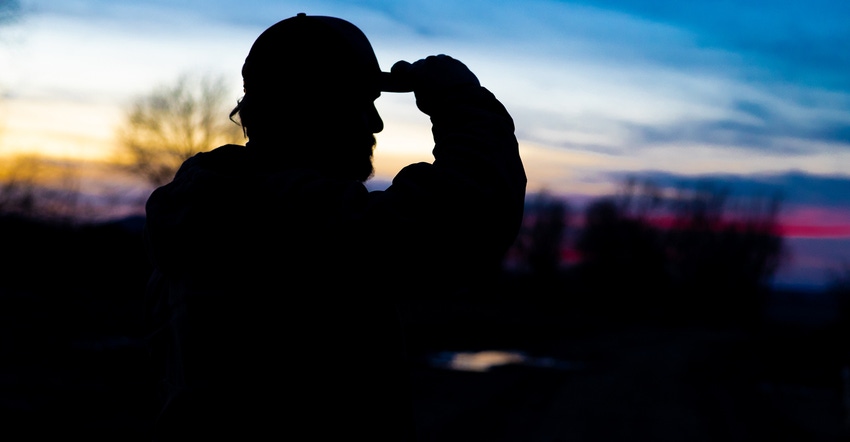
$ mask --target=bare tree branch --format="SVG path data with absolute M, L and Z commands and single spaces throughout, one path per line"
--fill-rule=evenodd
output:
M 197 153 L 210 150 L 222 144 L 239 143 L 245 139 L 242 129 L 228 118 L 230 110 L 226 98 L 227 89 L 223 78 L 209 75 L 199 76 L 183 74 L 172 84 L 157 88 L 147 95 L 137 98 L 129 108 L 124 124 L 117 130 L 120 147 L 119 157 L 131 172 L 142 177 L 156 187 L 168 182 L 184 160 Z

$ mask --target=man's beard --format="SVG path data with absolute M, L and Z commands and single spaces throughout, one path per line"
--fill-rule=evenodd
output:
M 352 126 L 349 121 L 342 122 L 322 121 L 320 125 L 306 124 L 302 125 L 300 132 L 290 133 L 287 143 L 291 148 L 278 150 L 278 154 L 284 157 L 286 162 L 292 165 L 298 165 L 312 168 L 334 177 L 361 182 L 365 182 L 374 176 L 373 155 L 377 142 L 374 134 L 366 130 L 362 127 Z
M 376 146 L 376 140 L 374 134 L 365 134 L 355 137 L 350 137 L 346 140 L 336 140 L 334 148 L 335 152 L 329 161 L 334 163 L 332 168 L 334 173 L 338 174 L 347 179 L 351 179 L 360 182 L 365 182 L 374 176 L 373 153 Z
M 368 161 L 364 163 L 361 178 L 357 181 L 365 182 L 374 176 L 374 172 L 373 155 L 376 145 L 376 140 L 373 134 L 370 138 Z

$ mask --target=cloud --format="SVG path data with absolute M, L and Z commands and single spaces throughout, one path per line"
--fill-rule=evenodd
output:
M 733 194 L 744 196 L 761 196 L 780 195 L 785 206 L 817 206 L 835 209 L 850 210 L 850 175 L 819 175 L 798 171 L 764 174 L 715 174 L 685 175 L 664 171 L 626 172 L 609 172 L 609 178 L 619 182 L 631 177 L 647 180 L 661 187 L 676 187 L 693 188 L 706 183 L 712 183 L 726 188 Z
M 734 101 L 728 109 L 728 117 L 716 119 L 688 120 L 677 121 L 664 125 L 646 125 L 625 123 L 629 128 L 633 145 L 686 145 L 694 143 L 702 143 L 733 148 L 747 148 L 760 150 L 774 154 L 792 154 L 799 155 L 811 153 L 813 146 L 821 144 L 850 150 L 850 117 L 844 118 L 821 119 L 805 114 L 801 114 L 794 118 L 775 112 L 762 104 L 746 101 Z M 788 142 L 795 139 L 795 143 Z
M 657 79 L 651 77 L 652 71 L 631 73 L 631 83 L 595 67 L 584 66 L 569 76 L 568 84 L 547 90 L 528 87 L 523 91 L 548 97 L 544 103 L 535 107 L 515 107 L 519 133 L 523 138 L 553 146 L 619 154 L 640 154 L 640 149 L 659 147 L 677 149 L 695 146 L 711 146 L 723 150 L 746 150 L 773 156 L 797 156 L 850 150 L 850 94 L 828 93 L 817 90 L 789 90 L 781 94 L 742 85 L 728 80 L 696 76 L 683 78 L 669 72 L 656 71 Z M 508 99 L 521 103 L 516 94 L 509 94 Z
M 475 66 L 483 66 L 482 75 L 499 72 L 487 82 L 515 115 L 521 138 L 551 146 L 617 154 L 633 153 L 634 147 L 649 146 L 711 145 L 723 148 L 748 149 L 772 155 L 803 155 L 822 148 L 847 150 L 850 145 L 850 89 L 842 86 L 850 51 L 841 51 L 849 43 L 848 32 L 831 14 L 842 14 L 846 7 L 814 0 L 812 11 L 791 1 L 779 6 L 762 2 L 711 2 L 696 4 L 669 1 L 648 2 L 603 0 L 562 2 L 536 1 L 488 7 L 478 1 L 464 8 L 447 5 L 432 14 L 413 14 L 417 1 L 391 6 L 389 2 L 370 2 L 384 8 L 400 22 L 409 22 L 430 38 L 462 35 L 469 44 Z M 480 20 L 466 20 L 470 9 L 480 8 Z M 464 26 L 470 28 L 465 34 L 457 30 Z
M 755 0 L 744 2 L 732 0 L 717 0 L 709 2 L 684 2 L 673 0 L 661 0 L 649 2 L 636 0 L 574 0 L 569 3 L 577 3 L 627 14 L 692 32 L 699 46 L 738 54 L 749 62 L 745 71 L 748 77 L 743 79 L 759 83 L 770 82 L 781 84 L 794 83 L 845 91 L 850 90 L 850 78 L 845 74 L 850 68 L 850 27 L 846 25 L 850 10 L 850 3 L 831 0 L 773 0 Z
M 850 14 L 850 3 L 824 0 L 800 1 L 704 2 L 604 0 L 578 0 L 551 5 L 547 15 L 536 17 L 539 25 L 528 32 L 537 37 L 552 36 L 554 59 L 535 62 L 537 72 L 528 72 L 533 84 L 549 84 L 549 89 L 525 87 L 523 92 L 547 97 L 548 116 L 538 107 L 533 118 L 517 114 L 527 139 L 555 146 L 615 154 L 631 152 L 636 147 L 708 145 L 729 149 L 744 149 L 771 155 L 803 155 L 824 150 L 850 150 L 850 64 L 850 30 L 845 20 Z M 561 85 L 549 80 L 555 76 L 545 70 L 551 66 L 562 73 Z M 548 26 L 570 14 L 560 31 Z M 580 136 L 572 126 L 576 121 L 583 125 Z M 553 105 L 560 105 L 562 113 L 555 115 Z M 544 47 L 547 39 L 537 38 Z

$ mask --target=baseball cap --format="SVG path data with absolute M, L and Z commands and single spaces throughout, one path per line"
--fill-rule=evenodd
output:
M 363 32 L 353 24 L 341 18 L 298 13 L 297 15 L 280 21 L 268 28 L 255 40 L 243 65 L 242 74 L 246 94 L 255 91 L 262 93 L 314 93 L 318 92 L 343 93 L 366 89 L 371 91 L 392 92 L 404 92 L 411 91 L 394 76 L 381 70 L 372 46 Z

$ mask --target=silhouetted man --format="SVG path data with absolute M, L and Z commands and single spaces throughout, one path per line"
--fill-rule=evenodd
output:
M 382 73 L 370 43 L 358 28 L 342 19 L 301 14 L 273 25 L 257 38 L 243 64 L 244 96 L 234 110 L 249 139 L 245 146 L 227 145 L 193 156 L 182 165 L 172 182 L 154 190 L 147 204 L 147 243 L 155 268 L 149 288 L 149 312 L 156 329 L 150 344 L 155 361 L 162 361 L 165 401 L 155 427 L 156 440 L 272 436 L 292 435 L 298 440 L 342 440 L 397 441 L 414 439 L 403 332 L 397 309 L 399 300 L 460 292 L 491 274 L 516 236 L 521 221 L 526 180 L 510 114 L 462 62 L 441 54 L 411 63 L 398 61 L 389 73 Z M 374 137 L 384 126 L 373 103 L 382 91 L 414 91 L 418 108 L 432 118 L 434 162 L 413 164 L 400 171 L 386 191 L 368 191 L 363 183 L 371 177 Z

